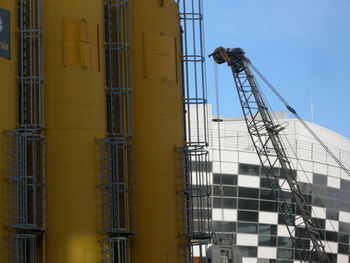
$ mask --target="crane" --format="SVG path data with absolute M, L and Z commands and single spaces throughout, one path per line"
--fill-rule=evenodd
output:
M 248 131 L 257 153 L 264 173 L 267 177 L 275 198 L 278 202 L 278 211 L 282 216 L 295 249 L 298 259 L 302 262 L 312 263 L 313 262 L 330 263 L 331 261 L 327 254 L 319 232 L 317 230 L 317 224 L 313 219 L 311 215 L 311 211 L 300 189 L 291 165 L 289 158 L 285 150 L 279 134 L 285 128 L 281 125 L 275 123 L 253 73 L 251 69 L 252 65 L 249 59 L 245 56 L 245 52 L 240 48 L 227 48 L 219 47 L 209 56 L 213 56 L 214 61 L 219 64 L 226 63 L 231 67 L 232 72 Z M 277 171 L 280 171 L 289 187 L 297 209 L 297 213 L 293 210 L 293 206 L 287 202 L 287 198 L 284 197 L 283 186 L 279 183 L 280 175 Z M 295 235 L 295 231 L 296 227 L 303 227 L 307 232 L 312 244 L 310 250 L 304 247 L 301 239 Z M 298 114 L 289 104 L 285 103 L 288 110 L 294 114 Z M 344 168 L 340 161 L 336 160 L 340 165 Z M 293 214 L 297 214 L 295 220 Z M 302 122 L 305 127 L 306 122 Z M 316 135 L 316 140 L 320 140 Z M 326 148 L 327 152 L 330 150 Z

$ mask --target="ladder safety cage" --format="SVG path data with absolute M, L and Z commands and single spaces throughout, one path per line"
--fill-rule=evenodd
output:
M 129 51 L 130 47 L 129 42 L 128 28 L 129 16 L 129 0 L 104 0 L 105 30 L 106 77 L 107 128 L 108 132 L 108 137 L 99 140 L 101 170 L 100 181 L 100 185 L 102 217 L 102 231 L 108 235 L 108 238 L 101 240 L 102 258 L 102 263 L 128 263 L 129 235 L 134 234 L 135 219 L 134 214 L 134 190 L 133 149 L 130 139 L 132 135 L 131 109 L 132 103 L 131 98 L 132 90 L 130 85 L 129 64 Z
M 104 232 L 111 234 L 132 234 L 134 225 L 133 219 L 134 209 L 134 193 L 133 189 L 134 181 L 132 167 L 133 167 L 132 158 L 132 145 L 128 142 L 115 140 L 112 138 L 104 138 L 99 141 L 100 145 L 101 153 L 100 159 L 101 163 L 101 175 L 100 182 L 102 206 L 102 227 Z
M 44 138 L 42 135 L 30 132 L 21 132 L 17 130 L 8 131 L 9 143 L 9 155 L 8 159 L 9 175 L 10 223 L 11 228 L 23 229 L 42 230 L 45 226 L 45 189 Z
M 203 149 L 202 147 L 187 147 L 182 150 L 182 161 L 184 164 L 182 173 L 183 179 L 182 178 L 183 186 L 183 206 L 185 210 L 185 234 L 188 238 L 199 239 L 210 239 L 210 233 L 208 232 L 211 228 L 211 191 L 209 173 L 210 169 L 208 159 L 208 151 Z
M 184 125 L 185 144 L 179 149 L 181 153 L 182 170 L 181 181 L 182 204 L 184 223 L 184 235 L 186 238 L 186 244 L 184 244 L 185 254 L 185 262 L 194 262 L 193 248 L 199 241 L 205 243 L 210 243 L 211 233 L 211 201 L 210 182 L 209 178 L 210 174 L 208 167 L 209 154 L 207 150 L 208 144 L 207 91 L 205 73 L 204 31 L 203 14 L 203 0 L 177 0 L 179 7 L 180 24 L 181 28 L 182 73 Z M 205 253 L 199 256 L 200 263 L 205 260 Z
M 37 239 L 36 235 L 32 234 L 16 234 L 8 236 L 9 242 L 9 263 L 36 263 L 37 261 L 38 256 L 36 253 Z
M 307 204 L 296 180 L 296 175 L 292 168 L 279 135 L 281 129 L 280 125 L 274 124 L 273 119 L 253 74 L 250 68 L 250 63 L 249 59 L 245 57 L 243 50 L 239 48 L 227 49 L 219 46 L 212 55 L 216 63 L 221 64 L 227 62 L 231 69 L 248 130 L 264 172 L 278 204 L 278 210 L 284 221 L 293 244 L 296 260 L 303 262 L 318 262 L 327 263 L 331 262 L 329 259 L 317 228 L 321 228 L 313 219 L 311 215 L 311 207 Z M 295 235 L 295 231 L 303 229 L 309 237 L 312 243 L 310 247 L 301 246 L 303 240 Z M 296 211 L 286 198 L 283 189 L 285 183 L 290 189 L 293 199 L 296 205 Z M 280 175 L 277 171 L 281 171 Z M 283 179 L 282 183 L 279 181 Z
M 108 131 L 110 136 L 119 137 L 126 137 L 131 136 L 131 91 L 129 79 L 129 53 L 128 30 L 128 0 L 105 0 L 105 37 L 106 41 L 105 45 L 106 59 L 106 74 L 107 96 L 107 113 Z
M 128 238 L 124 237 L 113 237 L 115 238 L 110 238 L 104 239 L 101 241 L 102 255 L 102 263 L 116 263 L 129 262 L 129 249 Z
M 18 82 L 19 94 L 19 125 L 23 128 L 38 130 L 42 129 L 44 126 L 44 112 L 43 108 L 44 90 L 44 48 L 43 39 L 44 35 L 43 28 L 43 0 L 19 0 L 18 2 L 19 18 L 19 58 L 19 74 Z

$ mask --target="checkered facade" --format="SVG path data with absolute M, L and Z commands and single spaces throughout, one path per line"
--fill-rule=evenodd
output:
M 210 150 L 212 173 L 212 208 L 213 230 L 219 239 L 229 240 L 238 246 L 242 254 L 244 263 L 289 263 L 300 262 L 297 258 L 285 224 L 298 224 L 293 217 L 289 222 L 284 222 L 283 218 L 277 211 L 277 203 L 269 187 L 268 180 L 264 175 L 245 128 L 244 120 L 229 118 L 218 124 L 213 122 L 210 126 L 211 137 Z M 326 251 L 334 263 L 350 263 L 350 179 L 305 132 L 301 132 L 294 120 L 284 119 L 289 125 L 286 131 L 289 143 L 286 147 L 291 156 L 297 155 L 299 159 L 291 159 L 295 171 L 295 175 L 305 198 L 309 206 L 325 246 Z M 313 124 L 313 130 L 319 134 L 346 166 L 350 168 L 350 141 L 340 135 Z M 296 229 L 295 234 L 303 239 L 295 245 L 310 248 L 310 241 L 303 227 Z M 287 185 L 283 185 L 284 197 L 287 198 L 295 213 L 298 213 Z M 218 128 L 220 124 L 220 150 L 219 152 Z M 280 183 L 284 182 L 282 172 Z

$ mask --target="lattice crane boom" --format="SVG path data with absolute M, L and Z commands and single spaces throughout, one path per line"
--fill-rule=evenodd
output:
M 241 48 L 226 49 L 220 46 L 209 56 L 213 56 L 216 63 L 221 64 L 227 62 L 232 70 L 234 80 L 249 133 L 261 163 L 263 171 L 268 179 L 271 188 L 278 203 L 278 210 L 282 216 L 295 249 L 297 256 L 301 262 L 314 262 L 329 263 L 330 261 L 326 252 L 316 225 L 312 218 L 310 206 L 308 206 L 296 180 L 296 176 L 291 166 L 290 162 L 280 138 L 279 133 L 283 128 L 280 124 L 275 124 L 253 74 L 250 68 L 250 62 Z M 303 228 L 307 231 L 312 244 L 311 248 L 305 248 L 301 239 L 295 236 L 296 228 Z M 288 184 L 297 209 L 297 214 L 291 203 L 289 203 L 283 191 L 284 184 Z M 282 177 L 284 182 L 279 182 Z M 280 170 L 281 174 L 278 174 Z

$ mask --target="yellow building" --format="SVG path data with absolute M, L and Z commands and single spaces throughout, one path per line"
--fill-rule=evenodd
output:
M 0 212 L 0 263 L 60 263 L 173 262 L 184 262 L 184 243 L 180 188 L 180 165 L 178 148 L 184 144 L 184 133 L 180 28 L 178 4 L 171 0 L 107 0 L 103 1 L 81 0 L 49 0 L 23 1 L 1 0 L 0 9 L 11 16 L 9 20 L 0 14 L 2 25 L 9 27 L 10 37 L 8 45 L 11 54 L 10 59 L 0 53 L 1 97 L 0 109 L 2 129 L 1 149 Z M 1 48 L 5 47 L 7 43 L 2 43 L 0 38 Z

